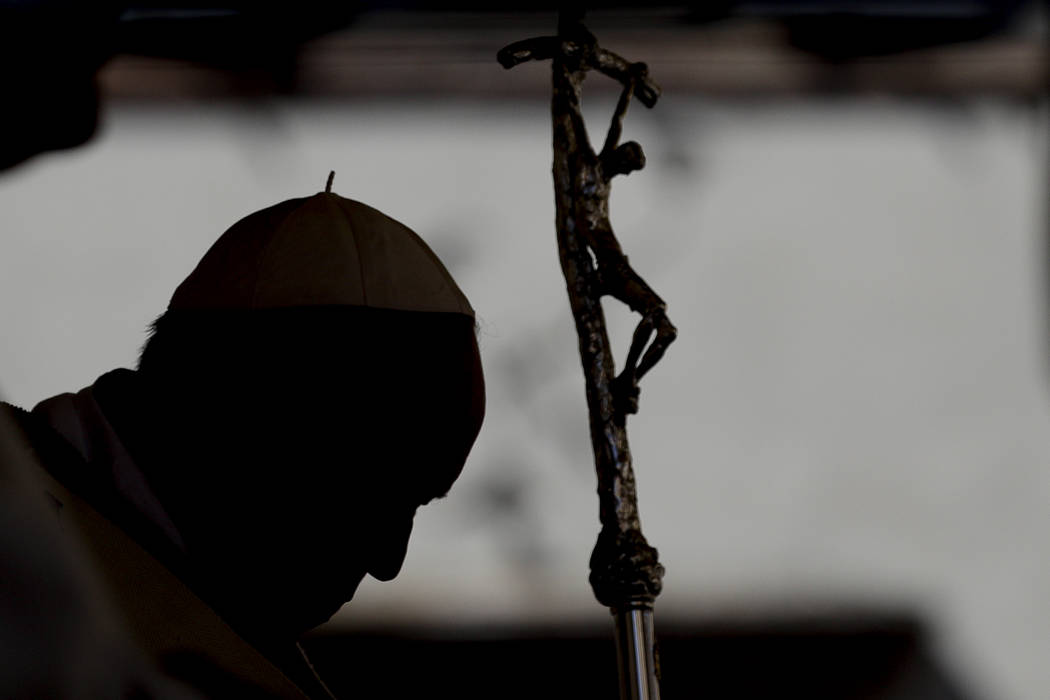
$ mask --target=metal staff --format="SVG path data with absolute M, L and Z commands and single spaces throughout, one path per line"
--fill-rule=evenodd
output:
M 506 69 L 529 60 L 552 59 L 553 172 L 559 254 L 578 335 L 598 481 L 601 530 L 590 560 L 590 583 L 598 601 L 611 609 L 615 623 L 621 699 L 626 700 L 659 700 L 658 666 L 653 627 L 653 608 L 664 571 L 655 548 L 650 546 L 641 532 L 635 482 L 626 430 L 626 414 L 637 413 L 638 380 L 657 363 L 677 332 L 666 316 L 666 304 L 630 266 L 611 228 L 608 205 L 612 177 L 643 168 L 645 160 L 639 143 L 619 143 L 623 118 L 632 96 L 651 108 L 659 97 L 659 88 L 649 79 L 645 63 L 631 63 L 599 46 L 594 36 L 582 24 L 582 11 L 563 11 L 559 17 L 558 35 L 520 41 L 503 48 L 496 57 Z M 622 83 L 623 89 L 601 152 L 596 153 L 590 144 L 580 109 L 581 84 L 588 70 L 596 70 Z M 617 377 L 601 304 L 603 295 L 613 296 L 641 315 L 622 371 Z

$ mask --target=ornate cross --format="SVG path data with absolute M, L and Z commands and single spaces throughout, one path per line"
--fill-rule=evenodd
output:
M 632 141 L 620 144 L 623 118 L 633 96 L 650 108 L 661 94 L 642 63 L 631 63 L 599 46 L 595 37 L 583 25 L 581 11 L 561 11 L 557 35 L 523 40 L 503 48 L 496 57 L 506 69 L 529 60 L 551 59 L 553 72 L 552 114 L 557 238 L 560 260 L 577 329 L 590 419 L 590 430 L 597 472 L 601 530 L 590 560 L 590 582 L 597 600 L 610 609 L 615 618 L 621 698 L 659 700 L 659 691 L 652 616 L 664 571 L 656 551 L 642 534 L 637 505 L 635 480 L 626 431 L 626 415 L 638 412 L 639 380 L 658 362 L 678 332 L 666 316 L 666 304 L 632 268 L 612 230 L 608 207 L 612 177 L 641 169 L 646 161 L 640 145 Z M 623 88 L 601 151 L 596 153 L 590 144 L 580 109 L 581 86 L 587 71 L 596 70 L 621 83 Z M 605 294 L 619 300 L 641 315 L 622 372 L 617 376 L 600 300 Z

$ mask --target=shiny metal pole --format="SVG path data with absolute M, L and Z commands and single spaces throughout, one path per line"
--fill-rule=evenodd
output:
M 641 531 L 632 461 L 626 430 L 626 417 L 638 409 L 639 381 L 660 359 L 678 333 L 666 315 L 666 304 L 631 267 L 612 230 L 608 203 L 612 178 L 643 168 L 645 159 L 640 145 L 635 142 L 620 143 L 623 119 L 632 97 L 652 108 L 660 93 L 643 63 L 631 63 L 598 45 L 597 40 L 582 24 L 582 11 L 561 11 L 557 35 L 524 40 L 504 47 L 496 57 L 506 69 L 529 60 L 552 60 L 553 171 L 559 256 L 575 323 L 588 404 L 590 430 L 598 484 L 600 531 L 590 561 L 590 582 L 596 598 L 613 612 L 622 700 L 658 700 L 660 693 L 653 624 L 653 604 L 661 589 L 664 570 Z M 601 151 L 595 152 L 590 143 L 580 108 L 581 86 L 587 71 L 597 71 L 621 83 L 623 88 Z M 617 376 L 600 299 L 611 295 L 641 315 L 622 372 Z
M 658 659 L 653 620 L 653 610 L 651 606 L 633 608 L 613 612 L 615 620 L 615 635 L 619 674 L 620 699 L 625 700 L 660 700 Z

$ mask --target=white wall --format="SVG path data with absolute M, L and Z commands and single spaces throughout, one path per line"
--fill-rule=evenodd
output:
M 613 223 L 634 265 L 668 301 L 681 338 L 643 385 L 640 415 L 630 423 L 645 530 L 668 569 L 658 615 L 745 614 L 856 604 L 913 605 L 932 621 L 941 657 L 975 690 L 1000 699 L 1043 698 L 1050 681 L 1050 360 L 1045 341 L 1045 113 L 990 100 L 943 104 L 883 100 L 726 103 L 667 96 L 655 110 L 631 112 L 627 135 L 644 144 L 650 165 L 613 188 Z M 479 312 L 489 391 L 487 425 L 462 479 L 449 497 L 422 511 L 404 572 L 393 584 L 367 583 L 334 624 L 393 617 L 416 621 L 605 617 L 586 585 L 586 564 L 598 525 L 579 361 L 554 246 L 548 114 L 545 103 L 378 103 L 216 106 L 190 110 L 114 107 L 102 138 L 75 152 L 49 155 L 0 177 L 0 383 L 8 399 L 28 407 L 46 395 L 82 387 L 111 367 L 132 365 L 147 326 L 213 239 L 239 217 L 283 199 L 316 192 L 335 168 L 337 192 L 370 203 L 419 231 L 442 256 Z M 616 341 L 625 349 L 632 319 L 610 310 Z

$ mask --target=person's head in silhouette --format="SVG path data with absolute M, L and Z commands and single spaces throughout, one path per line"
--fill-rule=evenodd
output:
M 143 350 L 138 371 L 124 381 L 99 385 L 98 397 L 182 537 L 193 576 L 214 606 L 239 626 L 263 637 L 295 637 L 329 618 L 353 593 L 366 573 L 385 581 L 400 572 L 416 508 L 446 493 L 459 474 L 480 427 L 484 411 L 484 389 L 472 308 L 438 259 L 412 231 L 374 209 L 326 192 L 310 198 L 291 200 L 246 217 L 224 234 L 176 292 Z

